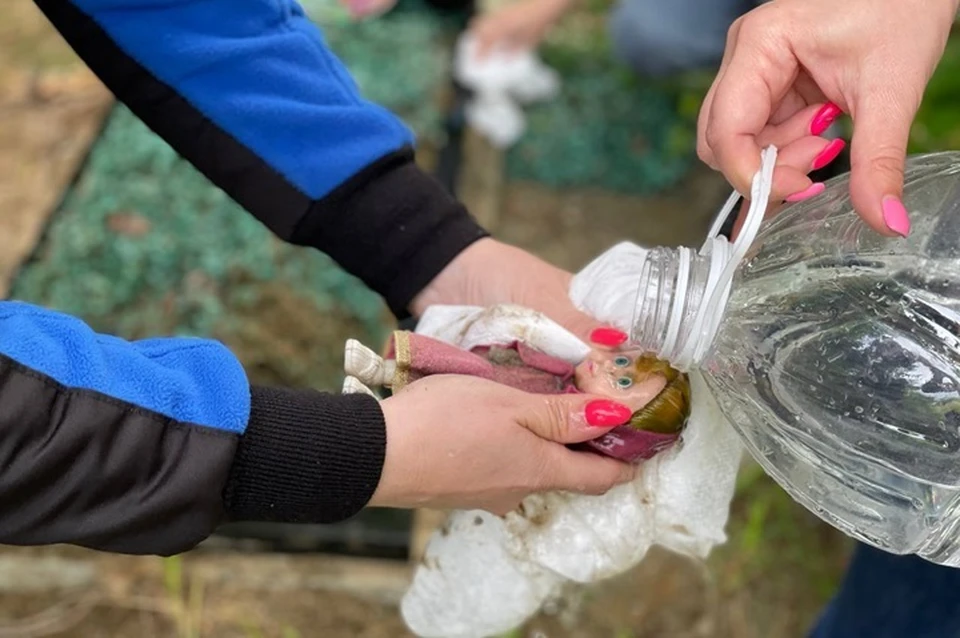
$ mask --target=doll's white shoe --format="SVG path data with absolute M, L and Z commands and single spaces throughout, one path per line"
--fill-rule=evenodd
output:
M 380 397 L 368 387 L 355 377 L 351 376 L 347 376 L 344 381 L 342 391 L 343 394 L 366 394 L 378 399 L 378 401 Z
M 372 350 L 354 339 L 348 339 L 345 345 L 344 371 L 349 376 L 356 377 L 359 381 L 368 386 L 391 386 L 396 368 L 394 361 L 386 361 Z

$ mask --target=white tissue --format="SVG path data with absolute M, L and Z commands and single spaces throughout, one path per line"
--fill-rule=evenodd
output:
M 510 344 L 516 342 L 522 342 L 542 352 L 575 365 L 581 362 L 590 352 L 589 346 L 573 334 L 541 313 L 519 306 L 502 304 L 492 307 L 443 305 L 429 307 L 422 315 L 417 326 L 417 332 L 468 350 L 478 346 Z
M 466 106 L 465 115 L 467 122 L 499 148 L 509 147 L 519 139 L 527 127 L 522 105 L 553 99 L 558 94 L 560 87 L 560 76 L 552 69 L 544 64 L 532 50 L 514 51 L 493 50 L 482 58 L 478 58 L 475 38 L 467 32 L 458 40 L 454 63 L 454 76 L 459 83 L 473 92 L 473 96 Z
M 654 543 L 689 556 L 706 557 L 713 547 L 726 541 L 725 529 L 741 454 L 738 437 L 721 414 L 699 373 L 691 373 L 692 413 L 681 443 L 646 462 L 636 480 L 600 496 L 549 493 L 527 497 L 521 510 L 502 518 L 480 511 L 452 512 L 445 527 L 432 536 L 400 607 L 409 629 L 422 638 L 484 638 L 501 634 L 521 625 L 568 582 L 591 583 L 625 572 L 636 565 Z M 427 312 L 417 331 L 469 348 L 484 343 L 531 338 L 531 344 L 572 361 L 579 361 L 589 347 L 564 329 L 537 314 L 511 307 L 492 313 L 469 307 L 439 307 Z M 601 320 L 625 330 L 630 327 L 645 249 L 625 242 L 610 249 L 573 278 L 570 295 L 576 305 Z M 484 319 L 469 327 L 482 314 Z

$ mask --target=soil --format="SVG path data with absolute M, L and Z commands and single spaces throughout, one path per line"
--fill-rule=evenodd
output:
M 49 214 L 53 211 L 64 189 L 55 187 L 72 178 L 80 161 L 92 141 L 111 102 L 111 96 L 93 74 L 77 60 L 67 45 L 55 34 L 32 2 L 13 2 L 4 7 L 4 18 L 0 23 L 0 236 L 4 237 L 0 258 L 0 297 L 7 294 L 9 282 L 16 268 L 33 248 Z
M 276 556 L 218 550 L 213 544 L 179 558 L 135 557 L 102 554 L 71 547 L 0 548 L 0 638 L 47 636 L 75 637 L 344 638 L 391 638 L 407 636 L 394 605 L 407 577 L 407 566 L 401 561 L 369 561 L 303 554 Z M 729 527 L 730 540 L 703 564 L 656 549 L 633 572 L 586 590 L 572 591 L 560 605 L 545 611 L 513 636 L 535 638 L 789 638 L 803 635 L 836 585 L 848 555 L 849 543 L 794 503 L 751 465 L 744 472 Z M 0 27 L 0 290 L 0 295 L 29 249 L 95 132 L 111 98 L 104 89 L 75 59 L 30 2 L 12 2 Z M 496 234 L 573 271 L 617 241 L 625 239 L 651 244 L 699 244 L 711 216 L 727 195 L 727 187 L 707 170 L 697 170 L 680 187 L 658 197 L 638 198 L 597 191 L 560 192 L 522 183 L 506 184 Z M 316 324 L 305 325 L 285 309 L 290 301 L 280 287 L 273 303 L 249 310 L 250 332 L 231 339 L 264 381 L 298 383 L 307 373 L 286 367 L 262 352 L 299 352 L 305 359 L 323 359 L 354 328 L 347 322 L 329 327 L 331 345 L 316 345 Z

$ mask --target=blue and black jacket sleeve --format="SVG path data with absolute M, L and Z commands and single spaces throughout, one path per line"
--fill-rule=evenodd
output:
M 414 165 L 412 135 L 405 125 L 388 111 L 363 99 L 344 66 L 328 49 L 320 32 L 294 0 L 34 0 L 40 9 L 119 100 L 204 174 L 284 240 L 321 250 L 382 295 L 396 315 L 405 316 L 409 303 L 462 249 L 487 234 L 440 184 Z
M 25 303 L 0 300 L 0 513 L 0 543 L 27 545 L 67 543 L 123 553 L 174 554 L 191 548 L 228 520 L 248 520 L 325 523 L 345 519 L 363 508 L 378 485 L 385 446 L 383 415 L 376 400 L 366 395 L 330 395 L 314 391 L 250 386 L 239 362 L 221 343 L 197 338 L 161 338 L 132 342 L 96 333 L 76 318 Z
M 237 359 L 216 341 L 172 338 L 129 342 L 96 333 L 75 318 L 23 303 L 0 303 L 0 544 L 70 543 L 116 552 L 170 554 L 189 549 L 226 520 L 326 523 L 348 518 L 364 507 L 378 485 L 386 445 L 382 410 L 372 397 L 250 386 Z M 412 299 L 458 253 L 485 234 L 455 200 L 414 165 L 411 133 L 389 112 L 364 100 L 341 64 L 325 47 L 321 34 L 292 0 L 35 0 L 37 4 L 75 50 L 122 102 L 196 167 L 280 237 L 325 252 L 383 296 L 399 317 Z

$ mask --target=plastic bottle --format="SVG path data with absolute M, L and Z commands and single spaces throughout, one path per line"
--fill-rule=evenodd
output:
M 912 231 L 908 238 L 886 238 L 867 227 L 851 209 L 848 174 L 831 180 L 822 196 L 790 206 L 761 226 L 776 150 L 768 149 L 753 190 L 753 207 L 741 235 L 758 234 L 731 247 L 722 239 L 712 239 L 698 254 L 688 249 L 651 249 L 643 267 L 633 324 L 633 340 L 684 369 L 697 369 L 753 457 L 796 500 L 840 530 L 875 547 L 897 554 L 917 554 L 942 565 L 960 566 L 960 153 L 921 154 L 908 159 L 903 202 L 911 215 Z

